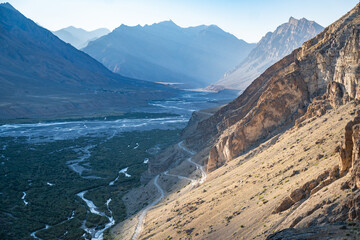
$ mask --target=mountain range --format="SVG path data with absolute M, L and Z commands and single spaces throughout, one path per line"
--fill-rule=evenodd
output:
M 110 185 L 122 197 L 112 203 L 126 210 L 128 218 L 111 229 L 106 237 L 113 239 L 265 239 L 269 240 L 292 239 L 359 239 L 360 215 L 360 3 L 338 20 L 324 29 L 313 21 L 292 18 L 273 33 L 268 33 L 255 47 L 223 31 L 214 25 L 182 28 L 171 21 L 145 26 L 128 27 L 123 25 L 106 35 L 90 42 L 83 52 L 64 42 L 52 33 L 25 17 L 9 4 L 0 4 L 0 119 L 27 118 L 40 118 L 124 111 L 146 104 L 150 100 L 162 99 L 176 93 L 174 89 L 154 82 L 180 83 L 185 87 L 201 87 L 220 77 L 225 68 L 237 67 L 213 88 L 245 89 L 241 95 L 226 105 L 194 112 L 186 128 L 182 131 L 177 143 L 146 159 L 147 171 L 141 176 L 142 185 L 126 192 L 119 185 Z M 88 228 L 86 223 L 71 218 L 76 214 L 90 220 L 93 216 L 85 213 L 86 209 L 77 212 L 69 208 L 73 213 L 66 221 L 74 220 L 69 226 Z M 7 169 L 14 156 L 2 162 L 3 176 L 15 174 Z M 123 149 L 135 151 L 141 144 L 130 145 L 127 138 Z M 22 150 L 5 145 L 1 151 L 8 148 L 23 159 Z M 85 202 L 92 212 L 100 212 L 94 205 L 97 200 Z M 27 204 L 24 192 L 16 196 L 17 202 Z M 115 210 L 109 208 L 110 198 L 102 207 L 112 215 Z M 59 237 L 67 238 L 67 230 L 61 226 Z M 95 197 L 105 198 L 109 191 L 105 190 Z M 4 211 L 7 217 L 18 220 L 17 216 Z M 52 228 L 59 227 L 63 222 L 52 223 Z M 40 203 L 29 203 L 28 211 L 32 211 L 32 206 Z M 28 174 L 41 173 L 41 167 Z M 24 178 L 23 183 L 30 186 L 29 179 Z M 90 57 L 87 52 L 107 66 Z M 129 76 L 151 81 L 136 80 Z M 110 144 L 108 150 L 118 145 Z M 145 152 L 150 152 L 148 147 L 144 147 Z M 101 164 L 105 161 L 101 153 Z M 21 182 L 16 178 L 15 186 Z M 35 183 L 32 188 L 41 187 Z M 118 72 L 130 77 L 113 73 Z M 94 225 L 94 230 L 101 225 Z M 114 177 L 112 183 L 119 179 Z
M 89 43 L 83 50 L 114 72 L 126 76 L 156 82 L 162 82 L 182 84 L 180 88 L 188 88 L 203 87 L 212 83 L 221 77 L 224 73 L 238 64 L 245 58 L 255 45 L 247 43 L 226 32 L 214 25 L 207 26 L 203 25 L 195 27 L 184 28 L 180 27 L 170 20 L 151 25 L 128 27 L 130 26 L 122 25 L 109 34 Z
M 54 34 L 62 40 L 67 43 L 69 43 L 75 47 L 75 48 L 80 49 L 86 47 L 90 41 L 93 41 L 111 32 L 109 30 L 105 28 L 101 28 L 91 31 L 87 31 L 81 28 L 78 28 L 71 26 L 68 27 L 53 32 L 53 35 Z
M 223 107 L 195 112 L 182 136 L 183 141 L 171 147 L 150 161 L 148 170 L 144 177 L 144 186 L 129 193 L 124 199 L 133 199 L 127 206 L 130 211 L 134 211 L 134 198 L 142 207 L 148 200 L 143 196 L 151 196 L 156 189 L 158 193 L 150 200 L 158 204 L 144 213 L 131 217 L 113 229 L 112 234 L 115 239 L 132 239 L 132 235 L 144 239 L 263 239 L 273 240 L 296 239 L 359 239 L 360 200 L 360 11 L 360 3 L 341 18 L 270 67 L 251 83 L 239 97 Z M 144 218 L 146 214 L 146 220 L 143 225 L 137 223 Z
M 115 111 L 123 110 L 141 104 L 146 104 L 147 100 L 158 99 L 171 94 L 171 90 L 164 86 L 154 83 L 127 78 L 111 72 L 101 64 L 86 54 L 65 43 L 50 32 L 25 17 L 8 3 L 0 4 L 0 82 L 1 86 L 0 91 L 0 118 L 5 119 L 31 117 L 39 118 L 49 116 L 58 116 Z
M 291 17 L 288 22 L 281 25 L 273 32 L 268 32 L 244 60 L 234 69 L 226 73 L 222 79 L 208 87 L 208 89 L 217 90 L 226 88 L 227 89 L 245 90 L 251 83 L 255 79 L 269 67 L 290 53 L 295 49 L 300 47 L 304 42 L 314 37 L 324 29 L 324 28 L 315 22 L 303 18 L 299 20 Z

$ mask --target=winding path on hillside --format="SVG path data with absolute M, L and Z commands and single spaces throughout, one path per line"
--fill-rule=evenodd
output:
M 207 176 L 207 174 L 205 170 L 204 171 L 204 167 L 197 163 L 193 161 L 192 157 L 188 158 L 187 161 L 188 161 L 196 166 L 197 169 L 200 169 L 202 176 L 200 179 L 199 181 L 198 179 L 199 184 L 202 184 L 205 180 Z M 184 151 L 188 153 L 192 156 L 195 154 L 194 152 L 188 149 L 183 145 L 183 141 L 182 141 L 178 143 L 178 146 Z
M 158 183 L 158 181 L 160 174 L 154 178 L 154 184 L 160 193 L 160 197 L 155 200 L 146 207 L 139 216 L 138 219 L 138 223 L 136 227 L 135 231 L 132 237 L 132 240 L 137 240 L 142 231 L 143 227 L 145 223 L 145 219 L 147 212 L 164 198 L 165 194 L 165 192 Z M 183 141 L 182 141 L 178 143 L 178 147 L 184 151 L 191 155 L 191 157 L 186 160 L 195 165 L 197 169 L 200 169 L 202 176 L 199 180 L 195 180 L 190 178 L 178 175 L 170 174 L 169 175 L 168 170 L 164 171 L 162 174 L 169 176 L 176 177 L 180 179 L 183 179 L 191 181 L 192 185 L 201 184 L 204 182 L 207 176 L 206 172 L 204 169 L 204 167 L 197 163 L 192 160 L 192 156 L 196 154 L 192 151 L 183 146 Z
M 158 183 L 159 175 L 157 175 L 154 179 L 154 184 L 160 193 L 160 197 L 155 200 L 144 209 L 140 215 L 138 219 L 138 223 L 136 227 L 135 231 L 133 235 L 132 240 L 136 240 L 142 231 L 143 226 L 145 222 L 145 218 L 148 211 L 159 202 L 160 202 L 163 197 L 164 199 L 165 194 L 164 190 L 160 187 Z
M 197 181 L 198 180 L 194 180 L 194 179 L 182 176 L 173 174 L 169 174 L 168 171 L 163 172 L 164 175 L 174 177 L 185 180 L 191 181 L 192 185 L 195 185 Z

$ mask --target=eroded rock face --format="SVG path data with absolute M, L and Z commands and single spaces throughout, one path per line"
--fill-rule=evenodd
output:
M 243 94 L 208 119 L 198 124 L 196 131 L 186 142 L 197 148 L 205 144 L 210 144 L 214 146 L 209 155 L 208 169 L 212 170 L 246 151 L 252 146 L 262 141 L 283 126 L 291 124 L 303 114 L 314 98 L 324 96 L 330 106 L 340 104 L 345 95 L 348 98 L 358 98 L 360 93 L 358 82 L 360 71 L 360 3 L 355 8 L 339 20 L 327 28 L 315 38 L 303 44 L 303 46 L 268 69 L 247 88 Z M 319 107 L 316 111 L 325 111 L 327 106 Z
M 342 99 L 344 98 L 344 86 L 337 82 L 334 82 L 332 81 L 328 83 L 326 93 L 324 97 L 327 99 L 332 107 L 335 108 L 345 103 L 346 100 Z
M 356 163 L 359 161 L 359 150 L 360 144 L 359 146 L 360 141 L 359 140 L 360 132 L 359 127 L 360 129 L 360 117 L 360 113 L 356 113 L 359 114 L 352 121 L 348 122 L 345 128 L 345 138 L 340 148 L 339 156 L 339 160 L 340 174 L 343 175 L 352 167 L 354 168 L 355 166 L 360 165 Z
M 295 127 L 298 128 L 302 126 L 305 120 L 323 116 L 327 111 L 333 108 L 337 108 L 342 105 L 350 101 L 351 99 L 348 94 L 344 94 L 344 86 L 340 83 L 330 81 L 327 86 L 325 94 L 321 97 L 319 96 L 314 98 L 312 102 L 308 107 L 304 115 L 295 120 Z M 298 111 L 302 111 L 301 109 Z
M 326 171 L 318 176 L 318 177 L 307 182 L 302 186 L 300 188 L 296 189 L 290 193 L 290 195 L 286 197 L 281 201 L 279 205 L 274 211 L 274 213 L 278 213 L 286 210 L 293 206 L 296 203 L 304 199 L 309 197 L 317 192 L 324 187 L 328 185 L 338 178 L 339 177 L 338 172 L 338 168 L 335 168 L 331 170 L 333 171 Z
M 339 158 L 340 162 L 339 167 L 340 165 L 340 171 L 342 175 L 351 167 L 352 159 L 352 152 L 353 148 L 352 133 L 353 133 L 352 128 L 354 124 L 353 121 L 351 121 L 346 125 L 345 130 L 345 139 L 341 147 L 340 152 L 340 156 Z
M 341 177 L 343 177 L 347 174 L 349 175 L 349 179 L 344 182 L 341 188 L 344 190 L 348 188 L 355 190 L 360 189 L 360 112 L 356 112 L 356 117 L 345 126 L 345 139 L 340 148 L 339 155 L 339 164 L 340 165 L 329 171 L 325 171 L 316 178 L 306 183 L 301 187 L 292 191 L 289 196 L 285 197 L 274 211 L 274 213 L 278 213 L 288 209 L 301 200 L 309 197 Z M 346 202 L 339 205 L 338 208 L 340 209 L 337 214 L 339 218 L 345 218 L 344 215 L 348 215 L 348 219 L 353 220 L 360 220 L 360 195 L 358 191 L 354 196 L 347 198 Z
M 352 129 L 353 133 L 352 135 L 353 147 L 351 163 L 351 175 L 352 185 L 357 188 L 359 189 L 360 187 L 360 123 L 360 118 L 359 116 L 355 118 L 354 122 L 359 123 L 355 125 L 354 125 Z

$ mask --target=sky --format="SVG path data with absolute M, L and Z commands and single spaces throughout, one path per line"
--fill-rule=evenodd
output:
M 291 16 L 298 19 L 303 17 L 315 21 L 325 27 L 329 25 L 354 7 L 360 1 L 356 0 L 10 0 L 4 1 L 0 0 L 0 2 L 8 2 L 26 16 L 46 28 L 53 31 L 70 26 L 78 27 L 89 30 L 105 27 L 111 30 L 123 24 L 131 26 L 150 24 L 172 19 L 177 25 L 184 27 L 194 26 L 203 24 L 208 25 L 214 24 L 239 38 L 252 43 L 258 42 L 267 32 L 275 30 L 277 26 L 288 21 Z

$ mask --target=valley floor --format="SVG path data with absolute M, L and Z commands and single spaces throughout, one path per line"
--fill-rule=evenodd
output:
M 102 239 L 106 229 L 110 227 L 117 221 L 122 221 L 126 216 L 125 206 L 121 198 L 129 190 L 140 185 L 140 176 L 146 169 L 149 160 L 155 152 L 178 139 L 179 130 L 167 130 L 135 131 L 100 135 L 58 140 L 55 138 L 64 137 L 58 129 L 56 135 L 43 136 L 41 130 L 35 127 L 30 129 L 32 137 L 0 137 L 0 239 L 90 239 Z M 35 136 L 38 130 L 40 136 Z M 25 128 L 22 134 L 26 134 Z

